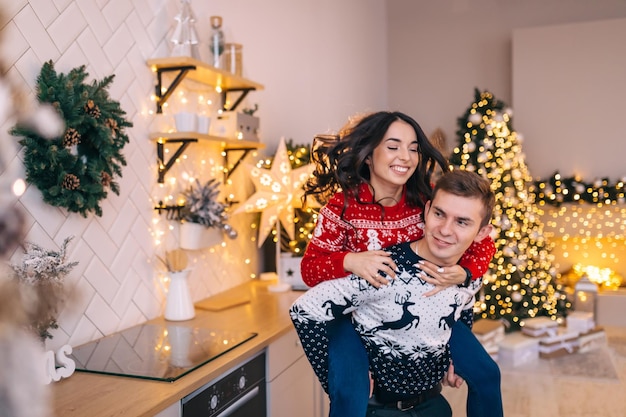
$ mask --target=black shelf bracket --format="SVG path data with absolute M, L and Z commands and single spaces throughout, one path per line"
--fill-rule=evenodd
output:
M 183 138 L 181 139 L 175 139 L 161 140 L 157 141 L 158 183 L 164 183 L 165 175 L 175 162 L 184 152 L 191 143 L 199 142 L 197 138 Z M 181 144 L 167 162 L 164 159 L 164 149 L 166 143 L 177 143 Z
M 222 107 L 224 111 L 234 111 L 239 105 L 251 90 L 255 92 L 256 88 L 249 87 L 251 88 L 241 88 L 223 89 L 221 94 L 222 96 Z M 226 107 L 227 98 L 227 94 L 231 92 L 242 92 L 237 99 L 230 107 Z
M 164 211 L 166 214 L 166 220 L 174 220 L 178 221 L 182 219 L 181 210 L 186 206 L 182 205 L 164 205 L 163 201 L 159 201 L 157 206 L 153 207 L 158 213 L 160 216 Z
M 224 149 L 224 156 L 225 164 L 224 171 L 224 181 L 227 181 L 230 176 L 240 164 L 248 154 L 248 153 L 254 149 L 250 148 L 234 148 L 230 148 Z M 239 155 L 239 157 L 231 166 L 229 163 L 229 153 L 234 151 L 243 151 L 243 154 Z
M 156 110 L 159 114 L 163 112 L 163 106 L 179 84 L 180 84 L 189 71 L 196 69 L 196 66 L 178 66 L 174 67 L 157 68 L 157 84 L 155 87 L 155 94 L 157 98 L 156 105 Z M 162 90 L 163 85 L 162 82 L 162 74 L 166 72 L 172 72 L 177 71 L 178 73 L 164 92 Z

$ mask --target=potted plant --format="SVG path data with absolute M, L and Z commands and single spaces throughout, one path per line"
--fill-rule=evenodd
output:
M 220 184 L 216 179 L 211 179 L 202 185 L 196 178 L 195 183 L 181 193 L 185 200 L 185 206 L 181 209 L 180 246 L 184 249 L 199 249 L 203 247 L 211 246 L 221 241 L 222 235 L 222 230 L 229 229 L 225 223 L 227 219 L 226 210 L 226 205 L 218 201 L 219 190 L 218 188 Z

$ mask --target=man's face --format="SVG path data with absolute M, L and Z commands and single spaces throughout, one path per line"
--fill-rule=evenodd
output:
M 432 262 L 442 265 L 448 265 L 457 263 L 461 256 L 472 243 L 483 239 L 491 232 L 491 225 L 481 226 L 484 211 L 483 205 L 479 199 L 458 196 L 444 191 L 439 190 L 433 200 L 427 203 L 425 211 L 425 238 L 430 254 L 427 258 Z

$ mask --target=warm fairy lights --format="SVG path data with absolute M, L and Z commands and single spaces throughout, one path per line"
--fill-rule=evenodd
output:
M 602 268 L 595 266 L 579 264 L 573 265 L 572 271 L 580 277 L 586 274 L 589 280 L 597 284 L 600 288 L 604 289 L 615 290 L 622 284 L 622 277 L 610 268 Z
M 535 182 L 531 190 L 536 195 L 535 199 L 541 206 L 548 205 L 559 206 L 564 203 L 581 203 L 585 202 L 600 206 L 605 205 L 622 205 L 626 203 L 625 190 L 626 177 L 614 182 L 606 178 L 598 179 L 591 183 L 584 181 L 578 176 L 564 178 L 557 172 L 548 180 L 539 180 Z

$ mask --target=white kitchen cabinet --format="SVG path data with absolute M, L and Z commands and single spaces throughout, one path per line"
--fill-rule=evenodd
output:
M 169 407 L 156 414 L 154 417 L 180 417 L 181 413 L 181 407 L 180 402 L 176 402 Z
M 270 345 L 267 350 L 268 354 L 267 375 L 268 417 L 323 417 L 328 416 L 328 400 L 303 351 L 295 330 L 292 330 Z

